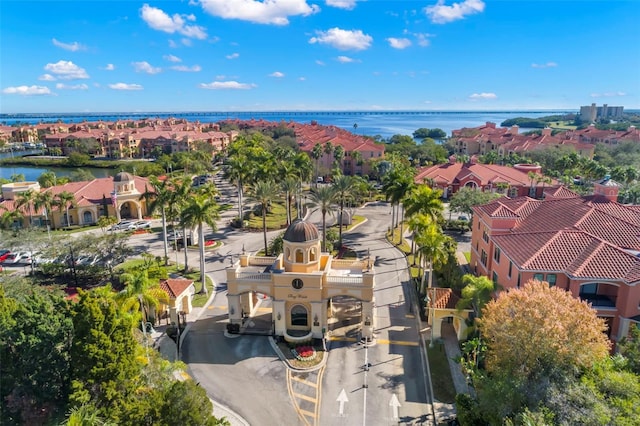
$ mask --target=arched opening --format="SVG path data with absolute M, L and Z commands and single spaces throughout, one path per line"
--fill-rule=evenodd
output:
M 327 308 L 327 319 L 328 328 L 332 336 L 357 337 L 361 331 L 362 317 L 362 301 L 353 297 L 347 296 L 335 296 L 330 299 Z
M 471 181 L 470 181 L 468 182 L 463 186 L 474 189 L 477 189 L 477 186 L 475 182 Z
M 285 251 L 285 259 L 289 261 L 291 261 L 291 251 L 289 247 L 287 247 Z
M 138 217 L 138 210 L 137 206 L 134 202 L 128 201 L 122 204 L 120 208 L 120 217 L 123 219 L 137 219 Z
M 296 257 L 295 262 L 298 263 L 303 263 L 304 261 L 304 257 L 303 250 L 301 249 L 297 249 L 296 252 Z
M 310 251 L 310 259 L 308 259 L 312 262 L 317 260 L 317 249 L 314 247 L 312 247 Z
M 302 305 L 294 305 L 291 309 L 291 326 L 297 326 L 308 327 L 308 312 L 306 307 Z
M 83 223 L 86 224 L 90 224 L 94 222 L 92 212 L 88 211 L 85 211 L 83 214 Z

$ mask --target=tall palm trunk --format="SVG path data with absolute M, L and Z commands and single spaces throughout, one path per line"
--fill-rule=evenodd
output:
M 184 258 L 184 269 L 185 273 L 188 272 L 188 249 L 187 251 L 188 244 L 187 240 L 188 238 L 187 233 L 187 229 L 186 225 L 183 225 L 183 238 Z
M 263 233 L 265 252 L 265 256 L 269 256 L 268 251 L 267 237 L 266 216 L 266 207 L 264 204 L 262 207 L 262 217 Z
M 202 287 L 199 293 L 208 294 L 208 290 L 206 285 L 205 262 L 205 242 L 203 228 L 203 223 L 201 222 L 198 227 L 199 238 L 200 264 L 201 277 Z
M 240 224 L 240 228 L 243 228 L 244 223 L 243 214 L 243 193 L 242 182 L 239 178 L 238 181 L 238 215 Z
M 339 222 L 339 248 L 342 248 L 343 242 L 342 238 L 343 224 L 344 201 L 342 198 L 340 201 Z
M 161 209 L 162 224 L 163 234 L 164 259 L 164 261 L 166 267 L 169 263 L 168 258 L 168 247 L 167 232 L 166 215 L 165 208 L 164 205 Z
M 323 236 L 322 251 L 325 252 L 326 252 L 326 211 L 323 211 L 322 214 L 322 222 Z

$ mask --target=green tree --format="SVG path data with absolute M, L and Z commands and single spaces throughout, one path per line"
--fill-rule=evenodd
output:
M 265 253 L 268 257 L 267 227 L 266 224 L 266 217 L 270 204 L 278 198 L 280 194 L 280 188 L 274 181 L 270 180 L 260 181 L 255 184 L 252 189 L 252 199 L 260 205 L 261 209 Z
M 622 338 L 618 343 L 617 347 L 620 354 L 626 358 L 631 371 L 640 376 L 640 327 L 632 325 L 628 336 Z
M 37 180 L 41 187 L 44 188 L 48 188 L 52 186 L 56 185 L 56 177 L 55 173 L 50 171 L 45 171 L 47 172 L 44 172 L 39 176 Z
M 155 194 L 149 206 L 150 213 L 152 213 L 159 210 L 161 215 L 162 225 L 162 234 L 164 253 L 164 259 L 165 265 L 168 265 L 168 251 L 167 228 L 167 209 L 172 202 L 173 190 L 169 179 L 160 180 L 155 176 L 151 176 L 149 181 Z
M 497 285 L 495 283 L 485 276 L 476 276 L 469 274 L 463 275 L 463 282 L 462 297 L 459 301 L 456 307 L 458 309 L 465 309 L 470 306 L 474 311 L 476 317 L 480 317 L 484 308 L 489 301 L 492 300 L 493 294 L 497 289 Z
M 71 342 L 72 324 L 68 316 L 67 304 L 60 292 L 50 291 L 34 285 L 21 278 L 7 283 L 8 294 L 4 295 L 5 285 L 0 283 L 0 356 L 0 405 L 3 419 L 10 423 L 33 424 L 45 423 L 57 410 L 65 404 L 68 391 L 69 371 L 69 358 L 68 353 Z
M 323 186 L 310 191 L 310 199 L 309 206 L 315 211 L 319 210 L 322 215 L 322 231 L 323 235 L 322 250 L 326 252 L 327 240 L 326 215 L 332 212 L 335 206 L 336 198 L 334 187 L 329 186 Z
M 456 193 L 451 196 L 449 205 L 450 211 L 466 214 L 470 217 L 473 215 L 473 207 L 476 206 L 486 204 L 501 196 L 500 194 L 479 191 L 473 188 L 465 187 L 461 187 Z
M 320 159 L 323 155 L 323 149 L 321 144 L 320 143 L 316 143 L 310 155 L 315 161 L 315 167 L 316 187 L 317 185 L 318 176 L 319 168 L 319 161 Z
M 350 176 L 344 176 L 342 175 L 333 181 L 332 187 L 334 191 L 335 200 L 338 204 L 339 210 L 338 215 L 339 233 L 339 237 L 338 241 L 339 247 L 342 247 L 343 241 L 342 236 L 344 212 L 345 205 L 352 199 L 355 190 L 354 179 Z
M 219 419 L 212 416 L 213 406 L 205 390 L 191 379 L 184 381 L 175 381 L 169 385 L 164 394 L 163 402 L 160 411 L 161 420 L 158 424 L 164 426 L 180 425 L 225 426 L 230 426 L 230 424 L 225 418 Z
M 149 279 L 147 270 L 138 270 L 133 273 L 123 273 L 120 277 L 121 284 L 124 284 L 124 289 L 117 294 L 116 299 L 125 312 L 139 312 L 144 323 L 156 318 L 157 310 L 162 302 L 168 306 L 169 300 L 167 293 L 159 287 L 158 282 L 153 282 Z
M 219 210 L 219 206 L 213 197 L 203 194 L 199 194 L 190 197 L 182 213 L 182 221 L 186 223 L 189 227 L 193 227 L 197 226 L 198 230 L 200 262 L 200 271 L 202 286 L 201 293 L 207 294 L 208 290 L 206 284 L 205 261 L 205 249 L 204 224 L 207 224 L 214 233 L 217 229 L 216 220 L 220 219 Z
M 124 419 L 135 400 L 138 391 L 142 385 L 141 376 L 141 365 L 138 361 L 139 348 L 132 333 L 136 321 L 134 316 L 121 314 L 114 299 L 108 295 L 111 290 L 107 287 L 101 291 L 87 292 L 80 290 L 78 301 L 73 306 L 71 318 L 74 326 L 73 340 L 70 351 L 71 383 L 70 406 L 74 407 L 93 402 L 98 409 L 97 415 L 118 423 Z
M 56 194 L 56 205 L 60 208 L 65 210 L 66 226 L 70 226 L 70 222 L 69 209 L 76 206 L 76 201 L 75 196 L 72 192 L 65 191 Z
M 296 198 L 299 194 L 301 190 L 301 186 L 300 181 L 295 178 L 290 177 L 282 181 L 281 188 L 284 194 L 285 202 L 285 206 L 287 214 L 287 225 L 291 224 L 293 220 L 292 209 L 292 205 Z
M 424 269 L 428 269 L 428 273 L 427 288 L 431 288 L 433 280 L 433 270 L 434 264 L 446 260 L 447 256 L 447 252 L 446 245 L 447 241 L 450 237 L 443 235 L 438 224 L 431 223 L 415 236 L 416 244 L 418 248 L 418 252 L 422 257 L 425 267 Z M 422 274 L 420 289 L 420 295 L 426 295 L 424 274 Z
M 14 230 L 20 227 L 20 225 L 15 225 L 21 223 L 23 219 L 23 216 L 21 212 L 17 210 L 11 211 L 4 211 L 0 217 L 0 229 L 7 230 Z
M 76 167 L 80 167 L 85 166 L 89 163 L 90 159 L 89 155 L 77 152 L 71 152 L 68 156 L 66 161 L 69 166 Z
M 33 226 L 33 207 L 37 194 L 37 192 L 30 188 L 29 190 L 19 193 L 17 197 L 15 205 L 17 209 L 22 209 L 28 214 L 29 220 L 29 227 Z
M 334 162 L 334 169 L 336 169 L 338 173 L 336 174 L 342 174 L 342 164 L 345 156 L 345 152 L 344 148 L 340 145 L 336 146 L 333 152 Z
M 405 213 L 407 216 L 411 217 L 417 214 L 423 214 L 429 216 L 434 223 L 438 223 L 443 219 L 442 214 L 444 207 L 441 199 L 442 191 L 438 190 L 434 190 L 425 184 L 414 186 L 405 198 L 403 202 Z
M 51 227 L 50 226 L 52 215 L 52 209 L 56 204 L 54 194 L 50 191 L 43 191 L 36 194 L 33 204 L 36 212 L 43 211 L 47 222 L 47 228 Z

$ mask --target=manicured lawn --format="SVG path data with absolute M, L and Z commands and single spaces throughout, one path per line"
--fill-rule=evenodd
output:
M 469 252 L 465 252 L 463 253 L 468 263 L 470 263 L 471 257 L 471 253 Z
M 431 349 L 427 343 L 427 349 L 433 389 L 435 399 L 443 403 L 454 403 L 456 394 L 455 388 L 452 379 L 448 362 L 443 344 L 437 342 Z
M 286 220 L 287 214 L 285 206 L 283 203 L 272 203 L 270 210 L 266 216 L 266 225 L 268 230 L 281 229 L 286 226 Z M 253 229 L 262 230 L 262 217 L 260 213 L 256 215 L 253 215 L 249 222 L 249 228 Z M 292 214 L 293 218 L 297 218 L 297 211 L 294 206 L 292 209 Z

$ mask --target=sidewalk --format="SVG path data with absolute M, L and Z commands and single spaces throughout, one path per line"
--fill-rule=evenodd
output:
M 154 342 L 153 347 L 157 349 L 162 355 L 166 359 L 173 362 L 181 358 L 178 353 L 176 343 L 164 333 L 165 326 L 160 326 L 150 335 Z M 225 417 L 229 422 L 231 426 L 249 426 L 249 423 L 241 416 L 228 407 L 210 398 L 213 405 L 213 415 L 217 418 Z M 208 307 L 218 295 L 215 289 L 215 281 L 214 288 L 209 298 L 203 307 L 194 307 L 190 313 L 186 315 L 187 324 L 180 337 L 181 345 L 192 326 L 204 313 Z M 191 377 L 185 372 L 176 372 L 176 378 L 179 380 L 184 380 Z

